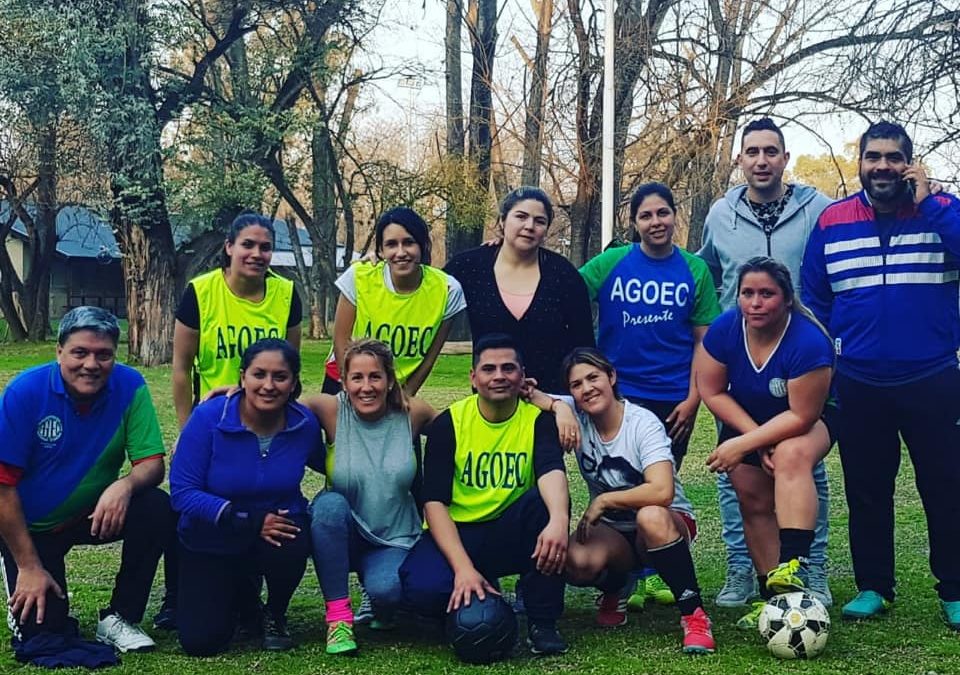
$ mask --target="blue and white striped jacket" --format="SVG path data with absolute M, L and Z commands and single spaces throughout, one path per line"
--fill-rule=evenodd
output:
M 802 300 L 829 330 L 836 348 L 838 372 L 864 383 L 890 386 L 917 380 L 952 366 L 956 368 L 960 343 L 960 298 L 957 291 L 960 272 L 960 200 L 945 193 L 926 197 L 919 205 L 904 204 L 893 219 L 878 222 L 873 208 L 863 191 L 825 208 L 807 243 L 801 269 Z

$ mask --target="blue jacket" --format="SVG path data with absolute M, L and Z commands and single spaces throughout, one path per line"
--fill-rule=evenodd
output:
M 879 223 L 866 195 L 862 191 L 825 209 L 807 245 L 802 265 L 802 300 L 830 331 L 837 355 L 837 371 L 853 379 L 868 384 L 891 386 L 921 379 L 957 364 L 957 351 L 960 346 L 960 309 L 958 305 L 958 257 L 960 253 L 960 201 L 948 194 L 929 195 L 918 205 L 904 204 L 893 219 Z
M 272 512 L 285 508 L 293 519 L 306 519 L 307 502 L 299 489 L 308 457 L 321 442 L 320 424 L 306 407 L 294 402 L 288 403 L 286 410 L 286 427 L 275 436 L 266 455 L 261 454 L 258 438 L 241 423 L 239 410 L 243 395 L 218 397 L 199 405 L 193 412 L 179 438 L 170 473 L 171 504 L 180 515 L 178 530 L 180 540 L 187 549 L 200 552 L 228 554 L 244 551 L 257 540 L 258 532 L 239 531 L 217 520 L 229 503 L 233 511 Z
M 736 306 L 738 268 L 751 257 L 765 255 L 776 258 L 788 267 L 795 285 L 800 277 L 800 263 L 807 240 L 821 213 L 833 201 L 812 187 L 793 183 L 793 194 L 772 231 L 767 234 L 743 198 L 747 185 L 739 185 L 732 188 L 712 206 L 704 222 L 703 243 L 697 254 L 706 262 L 720 291 L 720 305 L 724 311 Z

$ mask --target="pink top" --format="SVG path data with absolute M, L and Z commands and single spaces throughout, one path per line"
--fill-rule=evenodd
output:
M 498 289 L 502 300 L 509 312 L 518 320 L 522 318 L 531 304 L 536 291 L 530 293 L 520 294 L 511 293 L 502 289 Z

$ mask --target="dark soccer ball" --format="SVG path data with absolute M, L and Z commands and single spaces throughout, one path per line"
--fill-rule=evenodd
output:
M 513 610 L 501 597 L 488 593 L 483 601 L 474 596 L 469 605 L 462 606 L 448 615 L 446 625 L 447 636 L 457 656 L 466 663 L 484 664 L 508 658 L 517 640 L 518 626 Z
M 820 601 L 807 592 L 793 592 L 775 596 L 768 601 L 759 617 L 759 632 L 766 642 L 768 650 L 778 658 L 787 659 L 807 659 L 816 657 L 825 647 L 829 636 L 830 618 L 828 612 Z

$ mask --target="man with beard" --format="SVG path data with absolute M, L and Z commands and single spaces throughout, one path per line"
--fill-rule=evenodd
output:
M 900 437 L 905 441 L 916 471 L 916 482 L 926 514 L 930 544 L 930 561 L 945 620 L 952 629 L 960 630 L 960 467 L 956 454 L 960 444 L 960 377 L 957 348 L 960 343 L 960 312 L 958 308 L 958 257 L 960 253 L 960 201 L 947 193 L 931 194 L 923 166 L 913 163 L 913 143 L 901 125 L 883 121 L 872 124 L 860 140 L 860 180 L 864 190 L 825 209 L 807 245 L 802 267 L 802 298 L 832 335 L 837 356 L 835 381 L 841 410 L 839 444 L 849 510 L 849 534 L 858 595 L 843 608 L 844 619 L 866 619 L 884 614 L 894 599 L 894 489 L 901 456 Z
M 832 201 L 813 187 L 782 181 L 789 157 L 781 130 L 769 117 L 752 120 L 744 127 L 737 161 L 746 182 L 732 188 L 711 207 L 704 224 L 703 246 L 698 254 L 707 264 L 720 291 L 720 304 L 724 311 L 736 306 L 739 267 L 758 254 L 772 257 L 786 265 L 795 281 L 800 278 L 800 264 L 806 242 L 821 213 Z M 716 599 L 717 605 L 724 607 L 744 606 L 757 592 L 757 581 L 746 544 L 737 495 L 727 474 L 718 474 L 718 493 L 722 524 L 722 536 L 727 554 L 727 573 L 725 582 Z M 828 529 L 828 485 L 826 471 L 821 461 L 814 470 L 819 506 L 814 542 L 811 547 L 807 581 L 809 590 L 828 607 L 833 603 L 826 572 Z

